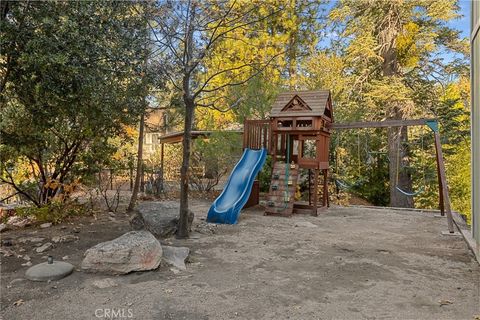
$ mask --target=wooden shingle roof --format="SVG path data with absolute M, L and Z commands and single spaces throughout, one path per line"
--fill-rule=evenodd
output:
M 331 108 L 330 90 L 316 90 L 314 91 L 297 91 L 285 92 L 278 95 L 272 107 L 270 115 L 271 117 L 288 116 L 321 116 L 325 115 L 326 108 Z M 305 103 L 307 107 L 300 108 L 302 107 L 294 108 L 285 108 L 292 100 L 295 96 L 299 96 L 300 104 Z

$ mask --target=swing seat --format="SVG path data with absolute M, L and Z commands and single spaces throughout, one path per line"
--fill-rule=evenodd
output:
M 416 196 L 423 192 L 424 191 L 424 187 L 422 187 L 418 190 L 415 192 L 410 192 L 403 190 L 397 186 L 396 185 L 396 190 L 401 193 L 405 195 L 406 196 Z
M 365 183 L 365 180 L 359 180 L 352 184 L 350 184 L 346 182 L 339 179 L 335 179 L 335 184 L 336 184 L 338 188 L 345 189 L 350 189 L 361 186 L 361 185 Z

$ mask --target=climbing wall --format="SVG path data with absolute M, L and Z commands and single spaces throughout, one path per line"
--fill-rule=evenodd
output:
M 292 215 L 294 199 L 298 177 L 298 165 L 294 164 L 288 164 L 281 162 L 275 162 L 273 170 L 269 193 L 267 197 L 267 200 L 265 212 L 266 215 L 275 215 L 288 216 Z M 288 171 L 288 177 L 286 168 L 287 164 L 289 166 Z

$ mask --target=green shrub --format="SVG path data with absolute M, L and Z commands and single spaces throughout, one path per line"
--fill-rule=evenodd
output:
M 85 206 L 73 201 L 65 202 L 53 201 L 48 204 L 44 206 L 40 207 L 26 207 L 17 209 L 17 215 L 23 217 L 33 217 L 39 222 L 51 222 L 55 224 L 61 222 L 67 218 L 73 216 L 77 216 L 86 215 L 88 211 Z
M 258 177 L 259 182 L 260 192 L 268 192 L 270 187 L 272 170 L 272 158 L 269 154 L 266 159 L 265 163 L 261 171 L 259 172 Z

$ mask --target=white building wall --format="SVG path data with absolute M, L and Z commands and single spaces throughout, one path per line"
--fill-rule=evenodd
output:
M 472 109 L 472 232 L 477 244 L 477 250 L 480 251 L 480 30 L 480 1 L 474 0 L 472 4 L 471 47 L 471 87 Z M 479 251 L 476 256 L 480 255 Z

